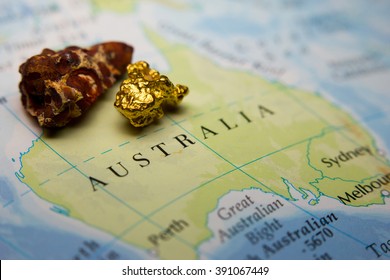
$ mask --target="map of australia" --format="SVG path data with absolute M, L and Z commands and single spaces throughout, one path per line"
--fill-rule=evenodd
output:
M 320 95 L 285 86 L 279 83 L 268 81 L 257 76 L 220 67 L 183 45 L 169 43 L 151 31 L 147 31 L 149 38 L 162 52 L 170 67 L 169 78 L 189 86 L 191 92 L 180 109 L 169 112 L 166 117 L 145 129 L 135 129 L 112 108 L 116 88 L 106 93 L 81 121 L 61 130 L 45 132 L 21 158 L 22 168 L 17 176 L 39 196 L 61 207 L 65 215 L 109 233 L 125 242 L 153 252 L 162 259 L 197 258 L 197 247 L 213 235 L 207 224 L 208 215 L 216 208 L 219 199 L 229 192 L 254 189 L 277 196 L 282 201 L 293 201 L 292 190 L 296 191 L 313 207 L 321 202 L 321 197 L 329 197 L 341 204 L 352 207 L 362 207 L 374 204 L 383 204 L 390 191 L 390 168 L 384 157 L 379 153 L 373 137 L 349 114 Z

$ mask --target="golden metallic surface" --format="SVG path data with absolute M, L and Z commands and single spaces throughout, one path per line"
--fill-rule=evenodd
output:
M 148 63 L 144 61 L 140 61 L 127 66 L 128 78 L 123 81 L 119 91 L 116 95 L 116 99 L 114 105 L 118 111 L 128 118 L 131 124 L 136 127 L 143 127 L 148 125 L 154 121 L 161 118 L 164 114 L 162 107 L 164 105 L 177 106 L 189 91 L 188 87 L 183 85 L 173 85 L 166 75 L 162 75 L 157 71 L 150 68 Z

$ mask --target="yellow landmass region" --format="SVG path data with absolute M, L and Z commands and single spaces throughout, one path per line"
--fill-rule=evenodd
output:
M 139 1 L 140 0 L 112 0 L 108 1 L 102 0 L 91 0 L 92 7 L 96 10 L 100 12 L 100 11 L 105 12 L 109 11 L 121 14 L 130 12 L 134 11 L 135 8 Z M 182 10 L 188 8 L 188 4 L 175 0 L 148 0 L 151 2 L 155 2 L 158 4 L 164 5 L 173 9 Z
M 207 226 L 207 215 L 216 207 L 218 199 L 230 191 L 256 188 L 294 200 L 290 193 L 292 185 L 303 194 L 310 192 L 319 200 L 322 194 L 336 198 L 350 188 L 351 183 L 362 182 L 376 176 L 389 173 L 389 166 L 377 153 L 372 137 L 345 112 L 317 95 L 272 83 L 251 74 L 224 69 L 181 45 L 172 45 L 149 30 L 148 35 L 164 54 L 171 67 L 169 76 L 173 81 L 190 86 L 190 93 L 181 106 L 156 123 L 144 129 L 134 129 L 113 107 L 114 97 L 117 87 L 107 92 L 83 119 L 73 125 L 54 132 L 46 131 L 22 158 L 21 179 L 40 197 L 67 209 L 70 216 L 92 226 L 110 233 L 122 241 L 153 251 L 162 259 L 191 259 L 197 257 L 196 248 L 212 235 Z M 373 155 L 350 161 L 336 171 L 325 167 L 321 161 L 322 157 L 336 155 L 341 151 L 353 149 L 362 146 L 370 146 Z M 360 205 L 384 202 L 379 190 L 365 196 Z M 329 191 L 329 179 L 335 187 Z M 285 178 L 291 186 L 284 183 Z
M 135 6 L 138 2 L 138 0 L 112 0 L 108 1 L 100 0 L 91 0 L 92 7 L 93 7 L 98 11 L 111 11 L 117 13 L 126 13 L 130 12 L 134 10 Z

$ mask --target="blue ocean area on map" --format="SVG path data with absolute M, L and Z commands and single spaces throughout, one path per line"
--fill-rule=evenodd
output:
M 12 202 L 13 200 L 12 186 L 11 183 L 9 183 L 7 178 L 1 178 L 0 176 L 0 186 L 1 184 L 2 188 L 0 188 L 0 202 L 2 205 L 6 205 L 8 203 Z
M 273 243 L 277 243 L 286 233 L 287 229 L 293 229 L 305 224 L 303 223 L 306 219 L 311 220 L 310 216 L 295 218 L 297 217 L 280 219 L 284 227 L 274 234 L 272 240 L 266 241 L 262 241 L 257 244 L 251 244 L 245 236 L 248 232 L 239 233 L 231 240 L 227 242 L 212 252 L 206 254 L 206 258 L 217 259 L 273 259 L 272 249 L 277 255 L 279 259 L 347 259 L 367 259 L 367 255 L 371 259 L 377 259 L 376 254 L 372 251 L 364 249 L 371 244 L 372 234 L 381 234 L 390 231 L 390 226 L 385 222 L 381 222 L 381 216 L 373 218 L 364 214 L 359 217 L 354 217 L 340 212 L 334 213 L 342 224 L 326 226 L 333 232 L 333 237 L 326 237 L 324 244 L 315 251 L 310 251 L 309 247 L 302 247 L 303 240 L 308 240 L 308 237 L 303 237 L 297 242 L 292 242 L 287 245 L 282 243 L 275 246 L 281 250 L 275 249 Z M 343 250 L 338 250 L 337 253 L 327 252 L 327 246 L 338 248 L 346 248 Z M 347 232 L 355 231 L 359 235 L 350 236 Z M 364 228 L 369 228 L 373 231 L 366 231 L 362 229 L 361 224 L 364 224 Z M 269 248 L 265 250 L 264 245 L 269 246 Z M 288 247 L 288 250 L 283 250 L 283 248 Z M 316 213 L 318 217 L 322 215 Z
M 355 117 L 356 120 L 365 125 L 365 127 L 373 133 L 373 135 L 380 136 L 376 140 L 380 139 L 385 146 L 388 154 L 390 151 L 390 139 L 389 135 L 390 127 L 390 110 L 381 109 L 378 105 L 383 97 L 377 93 L 359 89 L 351 90 L 351 88 L 346 86 L 340 86 L 335 84 L 327 83 L 324 86 L 336 102 Z M 366 96 L 370 96 L 369 100 Z
M 244 35 L 242 36 L 258 33 L 262 33 L 263 35 L 266 30 L 257 25 L 253 22 L 249 21 L 249 19 L 235 17 L 233 16 L 229 16 L 225 17 L 219 17 L 205 18 L 196 25 L 196 27 L 205 32 L 210 32 L 211 29 L 214 34 L 222 35 L 220 34 L 226 34 L 228 31 L 229 36 Z
M 13 201 L 13 208 L 17 208 L 22 210 L 12 215 L 18 215 L 24 218 L 14 225 L 10 223 L 5 227 L 0 227 L 0 255 L 5 256 L 10 259 L 117 259 L 138 259 L 151 258 L 145 252 L 124 244 L 107 235 L 78 223 L 74 224 L 65 219 L 63 224 L 59 227 L 49 221 L 62 220 L 62 214 L 55 211 L 46 213 L 43 209 L 29 210 L 22 206 L 21 200 Z M 9 189 L 2 186 L 2 190 L 11 191 L 12 186 L 8 185 Z M 16 239 L 18 243 L 18 246 L 13 245 Z M 114 240 L 116 244 L 111 244 Z
M 141 252 L 136 253 L 135 249 L 127 248 L 123 245 L 116 248 L 111 247 L 110 249 L 102 250 L 101 245 L 104 241 L 105 245 L 108 240 L 93 238 L 92 239 L 74 232 L 68 232 L 61 229 L 56 229 L 48 226 L 37 219 L 32 218 L 29 222 L 33 225 L 29 227 L 11 226 L 10 225 L 7 232 L 2 232 L 2 236 L 6 237 L 7 240 L 19 240 L 20 244 L 24 244 L 23 249 L 12 247 L 17 253 L 9 257 L 18 259 L 21 257 L 28 259 L 73 259 L 77 258 L 84 259 L 104 259 L 110 251 L 121 251 L 117 254 L 117 258 L 126 259 L 138 259 L 148 257 Z M 87 253 L 81 255 L 78 251 L 83 248 Z M 0 246 L 3 252 L 7 245 L 6 241 L 4 245 Z M 12 239 L 7 233 L 12 233 Z M 94 246 L 87 246 L 94 243 Z M 27 231 L 29 234 L 25 235 Z M 41 226 L 36 225 L 41 224 Z

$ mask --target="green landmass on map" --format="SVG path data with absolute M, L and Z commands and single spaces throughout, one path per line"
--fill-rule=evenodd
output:
M 339 197 L 357 190 L 356 185 L 369 183 L 390 173 L 389 165 L 378 153 L 372 136 L 346 112 L 317 94 L 287 87 L 248 73 L 225 69 L 182 45 L 172 44 L 148 29 L 150 40 L 160 49 L 170 66 L 168 75 L 173 82 L 188 85 L 191 91 L 178 109 L 170 112 L 163 119 L 144 129 L 134 129 L 113 107 L 114 98 L 118 85 L 104 95 L 83 119 L 73 125 L 54 132 L 46 131 L 21 158 L 22 167 L 18 175 L 40 198 L 65 208 L 70 217 L 111 234 L 122 241 L 149 250 L 162 259 L 196 259 L 198 246 L 213 235 L 207 226 L 207 215 L 215 209 L 219 199 L 230 191 L 254 188 L 291 200 L 298 199 L 290 194 L 293 188 L 302 194 L 304 200 L 309 192 L 316 197 L 308 203 L 315 206 L 325 194 L 348 207 L 366 206 L 383 203 L 382 190 L 390 191 L 389 184 L 366 194 L 356 193 L 356 199 L 349 198 L 350 203 L 343 203 Z M 352 150 L 349 160 L 338 160 L 339 156 Z M 339 163 L 330 165 L 330 157 Z
M 91 6 L 98 12 L 104 11 L 105 12 L 109 11 L 120 14 L 124 13 L 133 12 L 137 5 L 139 1 L 137 0 L 130 1 L 126 0 L 113 0 L 109 1 L 99 0 L 91 0 Z M 164 5 L 173 9 L 177 9 L 179 10 L 187 8 L 187 4 L 180 1 L 174 0 L 148 0 L 151 2 L 156 2 L 157 4 Z

